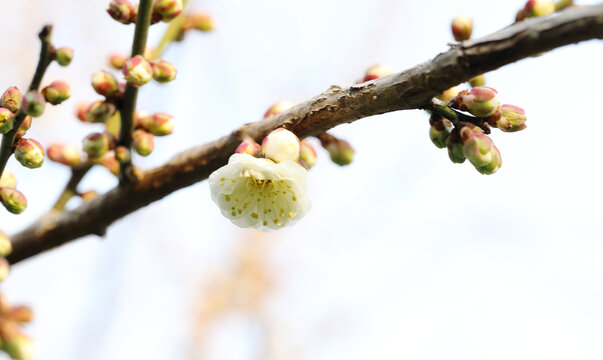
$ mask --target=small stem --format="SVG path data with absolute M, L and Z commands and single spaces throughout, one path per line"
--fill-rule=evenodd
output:
M 39 37 L 41 41 L 41 48 L 38 63 L 31 83 L 29 87 L 29 91 L 38 90 L 39 87 L 44 74 L 46 70 L 53 58 L 53 48 L 51 42 L 52 25 L 45 25 L 39 34 Z M 13 147 L 16 133 L 26 117 L 26 114 L 20 110 L 16 116 L 13 129 L 7 133 L 3 135 L 1 144 L 0 145 L 0 177 L 8 161 L 13 152 Z
M 119 145 L 123 146 L 130 149 L 132 144 L 132 138 L 133 120 L 138 91 L 137 87 L 127 84 L 123 100 L 120 107 L 121 121 L 121 127 L 119 139 Z M 145 50 L 149 26 L 151 22 L 152 8 L 153 0 L 140 0 L 132 48 L 131 57 L 143 54 Z M 120 181 L 123 183 L 135 179 L 132 169 L 132 164 L 130 159 L 120 163 Z
M 77 187 L 83 178 L 93 166 L 90 162 L 77 167 L 72 168 L 71 176 L 66 185 L 63 191 L 53 206 L 52 210 L 60 211 L 64 210 L 67 203 L 71 198 L 77 194 Z
M 178 36 L 181 30 L 183 24 L 186 18 L 185 11 L 186 5 L 187 7 L 188 0 L 183 0 L 183 10 L 180 15 L 171 21 L 162 38 L 154 51 L 153 60 L 160 58 L 165 51 L 168 45 L 172 43 Z
M 448 103 L 439 100 L 434 98 L 429 105 L 422 107 L 423 110 L 425 110 L 431 114 L 439 115 L 444 117 L 452 122 L 456 126 L 460 122 L 468 122 L 480 127 L 484 128 L 484 124 L 488 123 L 487 118 L 483 118 L 467 115 L 448 106 Z

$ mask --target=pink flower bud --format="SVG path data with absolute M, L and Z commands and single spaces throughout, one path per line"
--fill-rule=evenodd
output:
M 493 146 L 492 151 L 492 156 L 491 161 L 484 165 L 475 167 L 477 171 L 483 174 L 488 175 L 494 174 L 500 168 L 502 164 L 502 160 L 501 155 L 499 149 L 495 146 Z
M 168 135 L 172 133 L 174 128 L 174 124 L 173 117 L 170 115 L 162 113 L 156 113 L 151 116 L 144 117 L 140 120 L 140 124 L 143 129 L 155 136 L 163 136 Z
M 1 106 L 8 109 L 15 114 L 18 112 L 21 106 L 22 98 L 22 94 L 17 87 L 13 86 L 8 88 L 3 94 L 0 100 L 1 102 Z
M 9 238 L 5 234 L 0 231 L 0 255 L 1 257 L 5 257 L 9 255 L 12 251 L 12 244 Z
M 25 113 L 33 117 L 37 117 L 43 114 L 45 106 L 46 100 L 41 94 L 36 91 L 28 91 L 24 96 L 22 100 L 22 108 Z
M 118 161 L 113 153 L 107 153 L 99 159 L 98 160 L 99 164 L 104 167 L 116 176 L 119 176 L 120 169 L 120 165 Z
M 20 214 L 26 209 L 27 205 L 27 201 L 25 197 L 22 193 L 15 189 L 7 187 L 0 187 L 0 201 L 5 208 L 10 212 L 14 214 Z
M 258 157 L 261 152 L 261 146 L 254 141 L 250 139 L 246 140 L 245 140 L 236 148 L 235 153 L 242 154 L 248 154 L 255 157 Z
M 477 75 L 469 80 L 469 83 L 471 87 L 485 86 L 485 77 L 482 75 Z
M 446 142 L 453 128 L 452 124 L 449 120 L 444 118 L 440 116 L 436 116 L 432 115 L 430 118 L 430 125 L 429 136 L 432 142 L 437 148 L 443 148 L 447 147 Z
M 125 64 L 128 59 L 128 58 L 122 55 L 118 54 L 111 54 L 109 58 L 109 62 L 112 67 L 118 70 L 121 70 Z
M 30 129 L 32 123 L 32 119 L 29 115 L 25 117 L 19 128 L 19 130 L 26 131 Z
M 139 128 L 146 129 L 144 125 L 151 121 L 151 119 L 149 119 L 152 115 L 148 112 L 144 110 L 136 110 L 134 114 L 134 126 L 135 128 Z
M 153 13 L 157 15 L 161 20 L 161 21 L 168 22 L 175 18 L 182 12 L 183 8 L 182 1 L 180 0 L 155 0 L 153 8 Z
M 172 64 L 166 61 L 162 60 L 157 61 L 152 63 L 153 73 L 153 77 L 157 82 L 163 83 L 171 81 L 176 78 L 177 70 Z
M 136 55 L 136 56 L 127 60 L 122 70 L 123 73 L 126 80 L 130 85 L 137 86 L 141 86 L 147 83 L 151 80 L 153 74 L 153 70 L 149 62 L 144 59 L 141 55 Z
M 296 135 L 290 131 L 283 128 L 280 128 L 273 131 L 262 140 L 262 151 L 266 158 L 268 158 L 276 162 L 291 161 L 297 161 L 299 157 L 300 147 L 300 142 Z
M 529 17 L 536 17 L 549 15 L 555 12 L 555 5 L 553 1 L 549 0 L 528 0 L 524 8 L 524 13 Z
M 67 82 L 59 80 L 51 82 L 51 84 L 45 87 L 41 91 L 43 95 L 47 102 L 51 103 L 53 105 L 59 104 L 64 101 L 70 97 L 70 86 Z
M 316 164 L 317 160 L 317 154 L 313 146 L 310 142 L 306 140 L 302 140 L 300 143 L 300 152 L 299 159 L 305 163 L 308 169 L 312 167 Z
M 364 82 L 376 79 L 393 74 L 395 71 L 393 67 L 387 65 L 383 65 L 379 64 L 369 68 L 366 72 L 362 82 Z
M 201 31 L 206 32 L 213 30 L 216 26 L 214 18 L 210 14 L 201 12 L 196 12 L 188 15 L 184 22 L 183 27 L 184 31 L 191 29 L 196 29 Z
M 57 162 L 70 167 L 74 167 L 80 165 L 82 161 L 79 149 L 75 146 L 71 145 L 51 144 L 47 149 L 47 154 L 49 159 L 55 162 Z
M 495 113 L 499 105 L 499 99 L 496 90 L 489 87 L 481 86 L 472 88 L 467 95 L 460 95 L 456 97 L 461 99 L 461 104 L 473 115 L 479 117 L 487 117 Z
M 104 123 L 115 114 L 116 108 L 114 104 L 101 100 L 97 100 L 89 105 L 86 111 L 85 117 L 88 122 L 99 123 Z
M 505 132 L 514 132 L 522 130 L 528 126 L 525 123 L 527 119 L 525 113 L 525 112 L 522 108 L 512 105 L 506 104 L 500 106 L 494 114 L 490 116 L 490 124 L 500 129 Z
M 460 130 L 460 135 L 463 140 L 463 154 L 465 155 L 478 171 L 484 174 L 492 174 L 497 171 L 501 163 L 500 153 L 491 140 L 480 128 L 471 124 L 468 124 Z
M 9 109 L 5 108 L 0 108 L 0 134 L 5 134 L 12 130 L 14 126 L 14 114 Z
M 3 187 L 16 188 L 17 182 L 17 180 L 13 172 L 6 168 L 5 167 L 4 171 L 0 177 L 0 187 Z
M 468 40 L 471 36 L 473 28 L 473 22 L 470 16 L 464 15 L 460 15 L 453 19 L 451 25 L 451 29 L 454 37 L 456 41 L 463 41 Z
M 117 80 L 113 75 L 105 71 L 101 71 L 96 73 L 92 77 L 92 86 L 97 93 L 108 98 L 112 97 L 118 92 L 119 88 Z
M 38 168 L 43 165 L 44 159 L 44 150 L 40 143 L 33 139 L 20 138 L 16 143 L 15 152 L 14 151 L 15 158 L 19 163 L 25 167 L 30 168 Z
M 127 0 L 113 0 L 109 3 L 109 7 L 107 10 L 108 14 L 115 20 L 123 24 L 129 24 L 135 22 L 136 18 L 136 12 L 133 5 Z
M 83 151 L 87 154 L 90 159 L 97 159 L 109 151 L 110 146 L 109 137 L 104 133 L 92 133 L 87 136 L 83 139 L 82 144 Z
M 267 118 L 273 115 L 275 115 L 285 111 L 291 108 L 294 104 L 290 102 L 286 101 L 281 101 L 274 104 L 268 109 L 264 115 L 264 118 Z
M 136 152 L 142 156 L 147 156 L 153 151 L 154 147 L 154 139 L 153 135 L 141 129 L 137 129 L 132 134 L 133 146 Z
M 62 66 L 66 66 L 69 65 L 73 58 L 74 54 L 74 50 L 68 47 L 62 47 L 57 49 L 55 55 L 55 59 L 58 64 Z

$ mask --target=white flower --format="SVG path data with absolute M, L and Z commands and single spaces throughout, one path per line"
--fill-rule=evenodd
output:
M 297 161 L 299 157 L 300 147 L 300 142 L 296 135 L 290 131 L 283 128 L 280 128 L 273 131 L 264 138 L 262 142 L 262 151 L 266 157 L 276 162 L 293 161 Z
M 208 180 L 212 198 L 220 208 L 222 214 L 239 227 L 254 228 L 263 231 L 268 231 L 292 225 L 304 216 L 310 207 L 310 201 L 306 195 L 307 179 L 307 172 L 303 167 L 292 161 L 288 161 L 275 164 L 265 159 L 259 159 L 247 154 L 234 154 L 229 158 L 229 163 L 211 174 Z

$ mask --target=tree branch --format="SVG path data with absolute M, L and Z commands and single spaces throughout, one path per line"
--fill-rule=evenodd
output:
M 284 112 L 258 122 L 247 124 L 216 141 L 181 152 L 164 165 L 143 173 L 138 183 L 125 187 L 117 187 L 100 197 L 71 211 L 49 214 L 12 237 L 14 251 L 8 258 L 12 264 L 80 237 L 91 234 L 103 235 L 110 224 L 129 214 L 180 189 L 206 179 L 211 172 L 224 165 L 243 137 L 248 136 L 258 141 L 273 129 L 283 126 L 295 132 L 300 138 L 316 135 L 342 123 L 350 123 L 361 118 L 398 110 L 426 108 L 432 97 L 453 86 L 468 80 L 474 76 L 490 71 L 524 58 L 562 46 L 590 39 L 603 38 L 603 4 L 594 6 L 569 9 L 553 16 L 531 19 L 517 23 L 485 37 L 461 43 L 431 60 L 403 72 L 343 89 L 333 86 L 325 92 Z

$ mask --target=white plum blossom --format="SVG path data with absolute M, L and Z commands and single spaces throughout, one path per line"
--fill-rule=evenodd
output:
M 301 166 L 295 162 L 289 161 L 274 163 L 266 159 L 256 158 L 248 154 L 234 154 L 229 158 L 229 163 L 211 174 L 208 181 L 213 201 L 219 206 L 222 214 L 239 227 L 257 229 L 263 231 L 269 231 L 292 225 L 302 218 L 310 208 L 310 202 L 306 194 L 307 182 L 307 171 Z
M 273 131 L 262 140 L 262 151 L 266 157 L 276 162 L 293 161 L 298 161 L 300 150 L 300 142 L 296 135 L 290 131 L 283 128 L 280 128 Z

